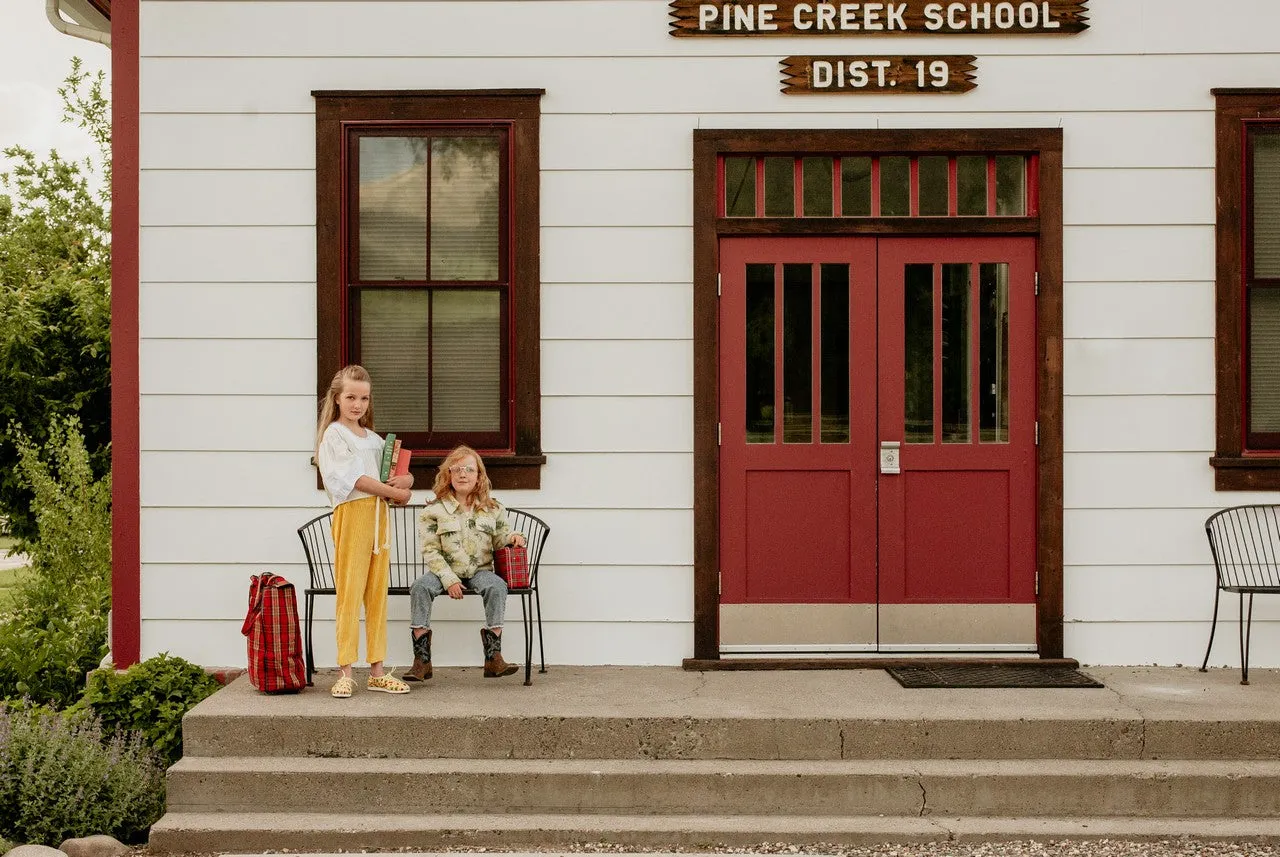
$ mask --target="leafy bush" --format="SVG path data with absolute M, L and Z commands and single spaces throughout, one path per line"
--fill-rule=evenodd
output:
M 15 166 L 0 178 L 4 186 L 0 196 L 0 390 L 0 432 L 20 420 L 37 443 L 44 444 L 49 427 L 57 420 L 73 414 L 80 416 L 95 472 L 101 476 L 109 471 L 110 415 L 110 221 L 108 186 L 110 171 L 110 117 L 102 73 L 90 78 L 76 59 L 60 93 L 63 101 L 64 121 L 81 126 L 98 145 L 99 157 L 80 163 L 63 160 L 55 152 L 43 159 L 22 147 L 8 147 L 3 152 Z M 37 527 L 30 510 L 31 494 L 17 473 L 18 448 L 10 438 L 0 433 L 0 514 L 8 515 L 10 532 L 21 540 L 33 538 Z
M 181 718 L 188 710 L 220 688 L 220 684 L 200 667 L 178 657 L 171 657 L 166 652 L 134 665 L 124 672 L 101 670 L 91 674 L 84 696 L 77 707 L 92 711 L 101 721 L 108 735 L 131 730 L 141 734 L 161 759 L 170 765 L 182 756 Z
M 0 699 L 26 698 L 64 708 L 75 702 L 82 690 L 87 672 L 97 667 L 106 652 L 107 612 L 110 603 L 111 537 L 109 476 L 97 480 L 75 418 L 50 426 L 48 444 L 42 451 L 20 432 L 13 435 L 20 453 L 19 470 L 34 496 L 33 510 L 37 526 L 36 537 L 27 544 L 32 566 L 17 578 L 4 612 L 0 614 Z
M 105 740 L 98 719 L 84 714 L 70 716 L 34 707 L 0 706 L 0 839 L 55 846 L 67 838 L 106 833 L 127 842 L 139 842 L 164 810 L 164 769 L 139 734 L 123 732 Z

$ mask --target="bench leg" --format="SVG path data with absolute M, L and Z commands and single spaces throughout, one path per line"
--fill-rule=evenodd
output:
M 1219 602 L 1221 590 L 1217 586 L 1215 581 L 1215 599 L 1212 624 L 1208 645 L 1203 663 L 1199 671 L 1202 672 L 1207 672 L 1207 663 L 1209 659 L 1216 630 L 1216 624 L 1218 616 Z
M 306 608 L 305 613 L 305 650 L 306 686 L 313 686 L 314 660 L 312 644 L 312 623 L 314 603 L 314 594 L 308 592 L 305 597 Z
M 545 674 L 547 671 L 545 661 L 545 649 L 543 639 L 543 634 L 539 590 L 535 588 L 533 592 L 536 608 L 539 653 L 540 657 L 540 674 Z
M 1251 629 L 1253 598 L 1253 593 L 1249 592 L 1247 619 L 1245 613 L 1245 593 L 1240 592 L 1240 640 L 1242 671 L 1241 685 L 1248 685 L 1248 664 Z
M 521 594 L 522 627 L 524 632 L 525 664 L 525 686 L 531 686 L 532 635 L 531 620 L 531 607 L 528 602 L 528 594 Z

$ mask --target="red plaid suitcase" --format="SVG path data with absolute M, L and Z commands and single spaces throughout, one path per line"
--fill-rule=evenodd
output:
M 270 694 L 299 692 L 307 683 L 294 586 L 282 577 L 268 572 L 251 577 L 248 612 L 241 632 L 247 637 L 248 669 L 251 683 L 259 691 Z
M 509 546 L 497 550 L 494 555 L 496 572 L 507 584 L 510 589 L 524 588 L 530 585 L 530 573 L 526 548 L 516 546 Z

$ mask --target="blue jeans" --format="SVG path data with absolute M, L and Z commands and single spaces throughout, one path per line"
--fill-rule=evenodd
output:
M 503 626 L 508 592 L 507 584 L 493 570 L 479 570 L 469 579 L 462 579 L 464 590 L 476 592 L 482 596 L 486 617 L 486 628 L 499 629 Z M 410 628 L 426 628 L 430 626 L 430 613 L 433 600 L 446 592 L 440 578 L 432 572 L 427 572 L 416 580 L 410 588 Z

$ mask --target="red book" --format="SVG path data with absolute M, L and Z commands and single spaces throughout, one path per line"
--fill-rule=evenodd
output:
M 412 451 L 406 448 L 400 448 L 396 459 L 393 466 L 392 476 L 404 475 L 409 472 L 409 467 Z

